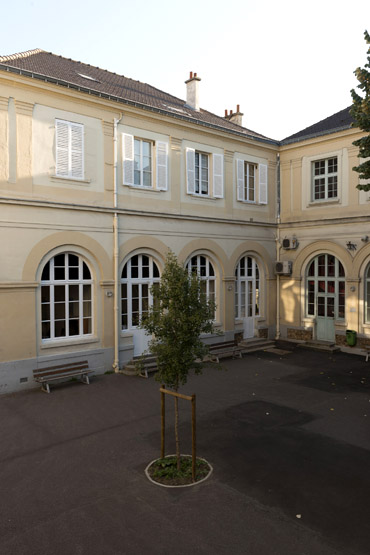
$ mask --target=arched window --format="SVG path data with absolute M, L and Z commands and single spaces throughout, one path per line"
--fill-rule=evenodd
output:
M 194 272 L 198 275 L 201 281 L 201 287 L 202 291 L 206 294 L 208 300 L 215 302 L 216 296 L 216 278 L 214 269 L 212 263 L 208 257 L 204 255 L 195 255 L 187 262 L 186 267 L 189 273 Z
M 70 253 L 63 253 L 55 256 L 47 262 L 43 269 L 41 279 L 41 306 L 42 340 L 69 338 L 90 335 L 92 334 L 92 284 L 91 273 L 86 263 L 78 255 Z
M 369 263 L 365 272 L 365 321 L 366 323 L 370 323 L 370 265 Z
M 240 260 L 235 271 L 236 284 L 235 285 L 235 317 L 239 319 L 246 318 L 251 318 L 260 315 L 260 284 L 259 269 L 257 263 L 253 257 L 249 256 L 243 256 Z
M 152 296 L 150 292 L 151 287 L 154 283 L 159 282 L 160 276 L 158 266 L 151 256 L 144 254 L 131 256 L 123 268 L 121 278 L 121 322 L 122 330 L 136 328 L 139 324 L 142 317 L 148 310 L 152 303 Z
M 343 266 L 339 260 L 334 256 L 329 254 L 320 254 L 312 260 L 307 269 L 307 276 L 306 280 L 307 284 L 307 298 L 306 311 L 308 316 L 312 316 L 325 317 L 337 319 L 344 319 L 345 315 L 345 274 Z

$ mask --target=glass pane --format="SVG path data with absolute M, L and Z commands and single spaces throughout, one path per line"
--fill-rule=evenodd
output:
M 42 273 L 41 280 L 44 281 L 49 280 L 50 278 L 50 262 L 48 262 L 44 267 Z
M 323 297 L 319 297 L 318 300 L 318 316 L 320 316 L 324 317 L 325 315 L 325 298 Z
M 330 293 L 335 293 L 335 282 L 333 281 L 328 281 L 327 284 L 327 292 Z
M 63 320 L 61 321 L 56 321 L 55 324 L 55 337 L 64 337 L 66 336 L 65 321 Z
M 319 281 L 318 284 L 318 291 L 324 293 L 325 293 L 326 288 L 325 287 L 325 281 Z
M 48 304 L 42 304 L 41 309 L 41 313 L 42 321 L 50 320 L 50 305 Z
M 69 280 L 78 280 L 79 278 L 79 268 L 72 267 L 74 268 L 69 268 Z
M 42 303 L 51 301 L 50 300 L 50 287 L 48 286 L 42 286 L 41 289 L 41 299 Z
M 155 262 L 153 262 L 153 277 L 155 278 L 159 278 L 159 270 Z
M 65 280 L 65 268 L 63 267 L 54 267 L 54 279 L 57 280 Z
M 126 279 L 127 277 L 127 262 L 123 268 L 122 273 L 122 279 Z
M 83 316 L 86 317 L 91 317 L 92 313 L 92 309 L 91 302 L 88 301 L 83 303 Z
M 50 337 L 50 322 L 43 322 L 42 325 L 42 339 L 49 339 Z
M 83 334 L 91 334 L 92 332 L 92 319 L 90 318 L 84 318 L 83 321 Z
M 315 260 L 313 260 L 310 265 L 308 271 L 308 276 L 314 276 L 315 274 Z
M 328 297 L 327 300 L 327 317 L 331 317 L 334 318 L 334 297 Z
M 62 286 L 55 286 L 54 289 L 54 298 L 55 302 L 64 301 L 65 299 L 65 287 L 64 285 Z
M 64 319 L 65 317 L 65 303 L 55 303 L 54 306 L 54 311 L 55 319 Z
M 77 319 L 70 319 L 69 322 L 69 336 L 74 336 L 79 335 L 79 320 Z
M 327 276 L 331 276 L 329 277 L 335 276 L 335 257 L 331 255 L 327 255 Z
M 86 263 L 84 261 L 83 264 L 83 279 L 86 280 L 90 280 L 91 278 L 91 274 L 89 269 Z
M 79 260 L 78 256 L 77 256 L 73 254 L 69 254 L 68 257 L 68 263 L 69 267 L 74 267 L 79 266 Z
M 338 269 L 339 277 L 345 277 L 345 274 L 343 265 L 338 260 Z
M 54 257 L 54 266 L 65 266 L 65 255 L 63 254 L 59 254 Z
M 139 277 L 138 262 L 138 256 L 136 255 L 131 258 L 131 278 L 137 278 Z
M 83 300 L 91 300 L 91 285 L 83 285 Z
M 79 285 L 70 285 L 69 288 L 69 300 L 71 301 L 75 301 L 79 299 Z M 83 286 L 85 287 L 89 287 L 90 289 L 90 286 Z
M 77 302 L 70 302 L 69 305 L 69 317 L 72 318 L 78 318 L 79 316 L 79 303 Z
M 318 275 L 321 276 L 325 276 L 326 274 L 326 266 L 325 261 L 326 263 L 325 255 L 320 255 L 318 258 Z

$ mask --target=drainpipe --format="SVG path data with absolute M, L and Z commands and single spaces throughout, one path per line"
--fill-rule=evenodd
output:
M 118 206 L 118 186 L 117 171 L 118 163 L 117 128 L 123 117 L 121 113 L 119 118 L 114 118 L 114 136 L 113 140 L 114 144 L 114 153 L 113 184 L 114 188 L 113 195 L 114 210 L 113 221 L 113 250 L 114 282 L 114 356 L 113 369 L 117 374 L 119 371 L 119 290 L 119 277 L 118 273 L 119 267 L 119 233 L 118 214 L 117 210 Z
M 276 246 L 276 262 L 280 261 L 280 251 L 281 247 L 280 238 L 280 212 L 281 208 L 280 189 L 280 154 L 277 154 L 277 221 Z M 277 341 L 280 337 L 280 276 L 281 275 L 277 274 L 276 289 L 276 333 L 275 338 Z

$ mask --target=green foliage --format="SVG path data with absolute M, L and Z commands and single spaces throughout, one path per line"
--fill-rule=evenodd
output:
M 162 459 L 159 459 L 153 463 L 150 470 L 150 474 L 152 478 L 165 478 L 169 479 L 174 478 L 184 478 L 191 479 L 192 475 L 192 457 L 181 457 L 180 462 L 180 469 L 177 468 L 177 458 L 174 456 L 170 456 Z M 209 466 L 207 462 L 200 459 L 196 459 L 196 480 L 199 480 L 205 477 L 209 472 Z
M 207 299 L 206 294 L 202 291 L 200 278 L 194 273 L 189 275 L 189 271 L 179 264 L 175 255 L 169 250 L 160 282 L 152 285 L 153 305 L 142 320 L 140 325 L 147 333 L 153 337 L 149 345 L 151 353 L 156 356 L 158 370 L 156 379 L 167 386 L 177 391 L 180 385 L 185 385 L 190 370 L 194 369 L 195 373 L 200 373 L 204 365 L 202 361 L 209 348 L 200 340 L 201 333 L 210 333 L 214 332 L 213 323 L 213 317 L 215 309 L 214 303 Z
M 357 68 L 354 72 L 359 82 L 357 88 L 363 92 L 363 97 L 353 89 L 351 92 L 353 102 L 351 110 L 351 114 L 354 119 L 354 124 L 365 132 L 370 133 L 370 43 L 370 35 L 366 30 L 364 33 L 365 40 L 369 47 L 367 51 L 367 57 L 368 61 L 363 68 Z M 370 190 L 370 135 L 369 134 L 353 142 L 353 145 L 359 147 L 359 157 L 366 160 L 352 169 L 359 173 L 359 178 L 365 180 L 369 180 L 367 184 L 358 184 L 356 188 L 366 191 Z

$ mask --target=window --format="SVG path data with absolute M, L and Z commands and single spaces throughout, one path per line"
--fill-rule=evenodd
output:
M 69 253 L 55 255 L 43 268 L 41 279 L 41 306 L 42 336 L 43 340 L 81 337 L 92 334 L 92 284 L 91 273 L 86 263 L 77 255 Z
M 56 176 L 72 179 L 84 179 L 84 125 L 60 120 L 56 120 L 55 124 L 56 130 Z
M 337 198 L 338 194 L 338 160 L 336 156 L 328 159 L 319 160 L 312 162 L 312 196 L 313 200 L 328 200 Z
M 198 275 L 201 281 L 201 290 L 205 293 L 208 300 L 215 302 L 216 296 L 216 278 L 213 266 L 209 258 L 203 255 L 194 255 L 189 261 L 186 265 L 186 269 L 187 269 L 189 273 L 194 272 Z
M 152 146 L 151 142 L 138 139 L 134 139 L 134 185 L 148 187 L 152 187 Z
M 208 155 L 195 151 L 195 189 L 194 193 L 201 195 L 209 195 L 209 182 Z
M 267 178 L 267 164 L 258 164 L 240 159 L 236 159 L 237 169 L 237 200 L 239 201 L 255 203 L 257 202 L 257 179 L 258 181 L 258 200 L 259 204 L 267 204 L 268 197 Z
M 122 271 L 121 280 L 121 324 L 122 330 L 132 329 L 138 327 L 142 316 L 147 313 L 148 307 L 152 305 L 153 300 L 150 290 L 152 285 L 159 282 L 160 278 L 159 270 L 157 265 L 153 258 L 144 254 L 134 255 L 125 265 Z
M 328 316 L 337 319 L 344 319 L 345 315 L 345 274 L 343 266 L 339 260 L 332 255 L 326 254 L 321 254 L 313 259 L 308 267 L 306 288 L 307 294 L 307 306 L 306 311 L 308 316 Z
M 370 323 L 370 264 L 369 264 L 366 270 L 365 275 L 365 321 L 366 323 Z
M 135 137 L 129 134 L 123 134 L 123 184 L 125 185 L 160 190 L 165 192 L 168 188 L 168 144 L 161 141 L 153 141 Z
M 224 187 L 223 182 L 223 155 L 214 153 L 214 154 L 197 151 L 192 148 L 186 148 L 186 173 L 187 193 L 192 195 L 219 198 L 223 198 L 224 195 L 223 190 Z

